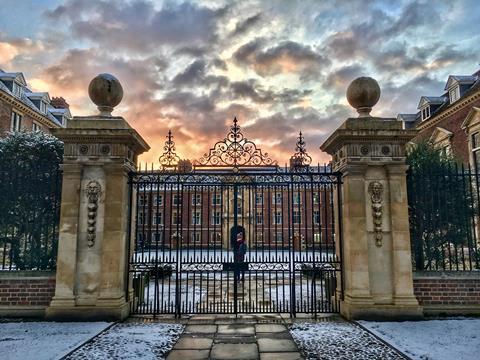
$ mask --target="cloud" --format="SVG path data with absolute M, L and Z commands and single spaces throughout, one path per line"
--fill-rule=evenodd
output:
M 174 51 L 174 55 L 182 55 L 189 56 L 195 58 L 202 58 L 206 56 L 208 52 L 208 48 L 204 47 L 188 46 L 184 46 L 186 47 L 181 47 L 177 49 Z
M 205 78 L 205 70 L 206 64 L 204 60 L 196 60 L 189 65 L 183 72 L 176 75 L 172 80 L 174 84 L 179 85 L 189 85 L 197 83 Z
M 330 64 L 329 60 L 325 58 L 320 54 L 313 50 L 310 46 L 301 44 L 293 41 L 284 41 L 270 47 L 264 47 L 265 39 L 256 39 L 243 45 L 237 49 L 233 55 L 234 61 L 241 65 L 250 67 L 258 74 L 262 76 L 271 76 L 286 73 L 296 73 L 302 76 L 309 76 L 318 75 L 322 67 Z
M 344 94 L 347 88 L 351 81 L 360 76 L 366 74 L 366 70 L 363 66 L 356 64 L 353 65 L 345 66 L 338 69 L 334 71 L 330 72 L 325 81 L 325 86 L 333 89 L 340 94 Z
M 133 99 L 140 102 L 147 102 L 154 97 L 155 91 L 163 89 L 165 80 L 162 74 L 165 68 L 165 60 L 157 55 L 136 60 L 117 58 L 110 58 L 108 52 L 104 53 L 101 49 L 92 48 L 88 49 L 71 49 L 57 63 L 42 70 L 36 77 L 32 78 L 32 85 L 37 84 L 37 90 L 48 91 L 55 96 L 65 96 L 77 114 L 91 114 L 94 107 L 88 99 L 87 91 L 90 80 L 99 73 L 109 72 L 119 78 L 124 88 L 124 99 L 121 105 L 128 108 Z
M 378 105 L 374 108 L 373 112 L 381 116 L 396 117 L 397 113 L 416 113 L 418 102 L 421 96 L 438 96 L 443 93 L 443 89 L 446 79 L 438 80 L 428 75 L 420 75 L 404 83 L 400 84 L 396 84 L 393 82 L 384 82 L 381 87 L 382 94 Z
M 242 35 L 249 32 L 256 25 L 263 19 L 262 13 L 258 13 L 254 15 L 249 17 L 243 21 L 240 21 L 236 24 L 235 29 L 232 33 L 233 37 L 234 36 Z
M 172 80 L 172 85 L 176 87 L 185 87 L 194 85 L 199 87 L 203 87 L 214 86 L 218 88 L 226 87 L 229 83 L 229 79 L 225 76 L 209 74 L 208 72 L 208 68 L 215 65 L 215 60 L 212 64 L 208 64 L 202 59 L 193 61 L 191 64 L 189 64 L 185 70 L 177 74 Z
M 34 40 L 27 38 L 14 38 L 9 37 L 5 34 L 0 32 L 0 65 L 5 66 L 10 66 L 12 61 L 16 60 L 20 57 L 25 56 L 31 56 L 39 53 L 46 50 L 43 42 L 39 40 Z
M 138 50 L 142 51 L 153 50 L 166 44 L 177 45 L 200 46 L 208 43 L 216 36 L 217 18 L 224 14 L 224 9 L 213 9 L 188 2 L 176 3 L 167 2 L 160 10 L 156 9 L 152 2 L 143 0 L 123 1 L 112 1 L 71 0 L 46 13 L 47 18 L 57 21 L 66 18 L 70 23 L 72 33 L 76 36 L 108 47 L 112 50 Z
M 442 68 L 453 64 L 457 64 L 466 61 L 470 60 L 476 56 L 471 50 L 465 51 L 458 51 L 455 45 L 451 44 L 452 45 L 447 45 L 439 48 L 439 51 L 435 55 L 430 67 L 431 68 Z
M 244 128 L 244 132 L 248 137 L 260 140 L 263 148 L 271 153 L 273 159 L 279 161 L 280 164 L 286 163 L 294 151 L 299 131 L 304 134 L 307 145 L 307 151 L 311 154 L 315 161 L 328 162 L 329 156 L 321 152 L 318 147 L 328 136 L 332 128 L 336 128 L 350 114 L 350 110 L 342 105 L 335 105 L 327 108 L 323 113 L 313 108 L 309 108 L 293 107 L 283 112 L 278 112 L 268 116 L 259 118 L 252 124 Z
M 396 16 L 374 8 L 363 22 L 355 23 L 328 36 L 325 41 L 326 45 L 324 51 L 333 55 L 336 59 L 345 61 L 349 59 L 363 60 L 367 62 L 371 61 L 380 71 L 390 71 L 396 68 L 402 68 L 409 70 L 421 68 L 424 59 L 419 56 L 413 58 L 409 53 L 409 43 L 419 35 L 421 29 L 426 29 L 430 32 L 441 24 L 441 14 L 436 7 L 430 6 L 428 19 L 425 18 L 425 4 L 414 1 L 401 8 Z
M 383 95 L 372 113 L 382 116 L 395 116 L 397 112 L 415 112 L 420 95 L 440 95 L 448 74 L 469 74 L 477 67 L 474 56 L 480 49 L 470 29 L 465 26 L 465 14 L 477 10 L 466 2 L 461 12 L 449 2 L 438 2 L 432 7 L 425 1 L 407 0 L 397 3 L 361 0 L 326 2 L 307 0 L 300 2 L 249 1 L 245 2 L 176 0 L 64 0 L 37 17 L 43 24 L 31 39 L 20 38 L 13 33 L 0 34 L 0 67 L 8 71 L 23 71 L 33 88 L 50 92 L 52 96 L 64 96 L 72 106 L 73 115 L 88 115 L 96 112 L 87 95 L 88 82 L 99 73 L 110 72 L 119 78 L 124 88 L 124 99 L 114 113 L 125 117 L 153 147 L 142 159 L 157 162 L 168 129 L 173 129 L 178 151 L 182 157 L 197 158 L 225 136 L 234 116 L 238 117 L 244 133 L 283 164 L 293 152 L 298 130 L 304 131 L 308 149 L 315 161 L 326 161 L 329 157 L 319 151 L 318 146 L 346 117 L 356 116 L 353 109 L 347 106 L 344 94 L 350 81 L 359 76 L 373 76 L 379 81 Z

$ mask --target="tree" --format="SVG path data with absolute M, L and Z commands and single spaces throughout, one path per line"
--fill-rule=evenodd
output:
M 4 259 L 8 259 L 8 263 L 4 260 L 0 260 L 0 264 L 17 269 L 50 269 L 54 267 L 56 254 L 58 232 L 59 206 L 61 183 L 59 168 L 63 155 L 63 143 L 55 137 L 39 131 L 35 132 L 20 131 L 8 134 L 6 138 L 0 139 L 0 251 Z
M 476 178 L 450 155 L 440 151 L 427 142 L 423 142 L 416 145 L 407 156 L 407 162 L 409 166 L 408 183 L 409 220 L 414 261 L 417 270 L 434 269 L 459 269 L 472 259 L 473 253 L 464 253 L 464 245 L 468 246 L 469 250 L 473 250 L 475 218 L 477 207 L 474 194 L 477 185 L 472 183 Z

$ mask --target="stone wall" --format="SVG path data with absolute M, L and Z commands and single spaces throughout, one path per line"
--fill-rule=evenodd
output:
M 425 315 L 445 315 L 468 314 L 480 314 L 480 272 L 414 272 L 414 292 L 419 302 L 423 307 Z
M 9 317 L 43 317 L 47 306 L 49 305 L 55 291 L 55 273 L 49 272 L 19 271 L 21 272 L 0 272 L 0 316 Z

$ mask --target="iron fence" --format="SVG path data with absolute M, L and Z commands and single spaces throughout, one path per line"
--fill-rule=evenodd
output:
M 132 173 L 130 179 L 132 194 L 133 236 L 129 271 L 134 291 L 131 299 L 132 312 L 138 314 L 232 313 L 307 312 L 338 312 L 340 299 L 337 289 L 341 289 L 341 260 L 335 254 L 335 243 L 342 243 L 335 233 L 335 224 L 341 220 L 333 205 L 334 196 L 338 196 L 342 175 L 323 168 L 305 168 L 303 172 L 293 172 L 288 169 L 259 167 L 234 171 L 215 168 L 207 170 L 192 170 L 186 173 L 163 171 L 149 171 Z M 236 240 L 240 232 L 246 240 L 248 251 L 239 261 Z
M 0 175 L 0 271 L 35 270 L 55 270 L 58 238 L 58 229 L 60 213 L 61 181 L 62 172 L 58 169 L 52 172 L 39 168 L 25 170 L 20 169 L 1 169 Z
M 415 270 L 442 271 L 471 271 L 480 269 L 479 237 L 480 225 L 479 203 L 480 197 L 479 178 L 480 174 L 473 169 L 462 165 L 451 164 L 431 171 L 415 171 L 409 170 L 407 178 L 410 227 L 413 265 Z

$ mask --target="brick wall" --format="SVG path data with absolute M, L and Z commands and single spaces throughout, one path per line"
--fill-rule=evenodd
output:
M 10 126 L 11 118 L 12 106 L 6 102 L 1 99 L 0 100 L 0 137 L 1 135 L 2 137 L 5 132 L 10 131 Z
M 429 314 L 480 314 L 480 274 L 475 272 L 416 272 L 414 275 L 414 292 L 419 302 L 424 308 L 424 313 Z
M 422 130 L 413 141 L 428 140 L 436 127 L 441 127 L 453 133 L 451 140 L 452 150 L 456 157 L 463 161 L 463 163 L 468 164 L 469 162 L 468 140 L 465 131 L 460 127 L 468 114 L 474 106 L 476 107 L 480 106 L 480 99 L 473 101 L 465 107 L 459 110 L 435 124 L 435 125 Z M 426 120 L 427 122 L 431 120 Z
M 50 272 L 45 273 L 41 272 L 10 272 L 8 273 L 0 273 L 0 316 L 43 316 L 45 308 L 49 305 L 55 291 L 55 274 Z
M 13 109 L 22 115 L 22 119 L 21 124 L 22 129 L 32 130 L 34 121 L 41 126 L 42 131 L 47 133 L 51 133 L 50 128 L 35 120 L 32 116 L 27 113 L 23 111 L 19 110 L 6 101 L 0 98 L 0 137 L 4 136 L 6 132 L 10 131 L 11 121 L 11 114 Z

